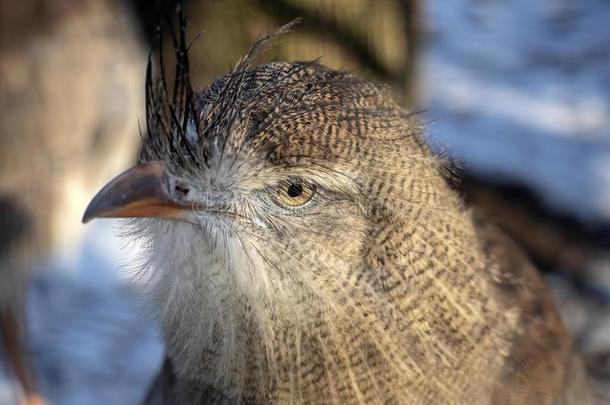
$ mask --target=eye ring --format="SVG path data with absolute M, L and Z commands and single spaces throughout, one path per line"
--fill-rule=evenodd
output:
M 280 183 L 275 189 L 275 199 L 279 205 L 291 208 L 295 208 L 300 207 L 308 203 L 314 196 L 316 192 L 316 186 L 300 179 L 292 179 Z

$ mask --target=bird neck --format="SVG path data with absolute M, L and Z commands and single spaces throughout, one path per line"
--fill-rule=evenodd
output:
M 468 214 L 459 208 L 444 214 L 414 211 L 390 218 L 366 244 L 363 263 L 341 276 L 319 279 L 318 284 L 292 291 L 289 299 L 278 306 L 258 306 L 233 289 L 212 289 L 209 278 L 193 276 L 199 274 L 231 274 L 220 257 L 204 251 L 205 259 L 190 262 L 206 268 L 187 268 L 190 263 L 171 273 L 166 282 L 173 284 L 171 289 L 163 288 L 158 301 L 166 304 L 161 318 L 168 351 L 181 378 L 199 386 L 211 387 L 229 398 L 256 398 L 261 401 L 272 399 L 282 402 L 314 402 L 326 397 L 331 402 L 369 402 L 377 398 L 409 402 L 450 401 L 487 396 L 511 348 L 510 342 L 518 316 L 498 300 L 491 274 L 496 265 L 482 250 L 475 228 Z M 213 282 L 231 285 L 236 281 L 228 278 Z M 190 274 L 184 280 L 178 274 Z M 456 376 L 470 376 L 468 380 Z

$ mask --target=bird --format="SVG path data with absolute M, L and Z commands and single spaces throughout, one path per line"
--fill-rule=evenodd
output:
M 256 59 L 279 36 L 295 27 L 296 20 L 257 40 L 243 59 L 229 72 L 199 92 L 191 88 L 184 16 L 179 12 L 179 31 L 172 36 L 175 54 L 174 88 L 168 85 L 161 50 L 157 58 L 149 57 L 145 84 L 147 129 L 138 155 L 139 163 L 111 180 L 92 200 L 84 212 L 83 223 L 96 218 L 123 218 L 124 236 L 140 240 L 144 254 L 135 275 L 141 281 L 161 328 L 167 352 L 163 363 L 144 400 L 146 404 L 288 403 L 329 404 L 586 404 L 592 402 L 584 368 L 541 276 L 516 245 L 497 228 L 466 207 L 452 183 L 449 165 L 428 148 L 419 116 L 402 108 L 387 89 L 350 73 L 328 68 L 318 62 L 273 62 L 255 66 Z

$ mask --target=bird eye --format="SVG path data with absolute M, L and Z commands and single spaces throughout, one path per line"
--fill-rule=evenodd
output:
M 312 199 L 315 193 L 316 189 L 315 185 L 298 180 L 292 180 L 280 183 L 276 190 L 277 201 L 282 205 L 290 207 L 296 207 L 304 205 Z

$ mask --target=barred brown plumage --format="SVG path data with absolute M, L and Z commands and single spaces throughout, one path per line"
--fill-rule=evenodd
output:
M 252 69 L 253 59 L 275 35 L 262 38 L 235 69 L 198 94 L 190 89 L 183 17 L 177 48 L 177 99 L 164 89 L 164 74 L 159 77 L 161 92 L 153 92 L 152 68 L 147 76 L 149 132 L 140 153 L 141 164 L 115 179 L 96 196 L 85 213 L 85 221 L 98 216 L 138 217 L 127 224 L 133 235 L 143 239 L 149 253 L 141 271 L 158 314 L 167 347 L 167 359 L 147 398 L 147 403 L 515 403 L 586 403 L 590 400 L 581 365 L 541 278 L 523 255 L 493 227 L 475 219 L 446 180 L 444 163 L 430 152 L 422 138 L 422 127 L 414 115 L 404 111 L 384 89 L 348 73 L 331 70 L 315 62 L 271 63 Z M 311 185 L 312 195 L 295 205 L 276 203 L 278 186 L 297 183 L 295 194 L 306 185 Z

